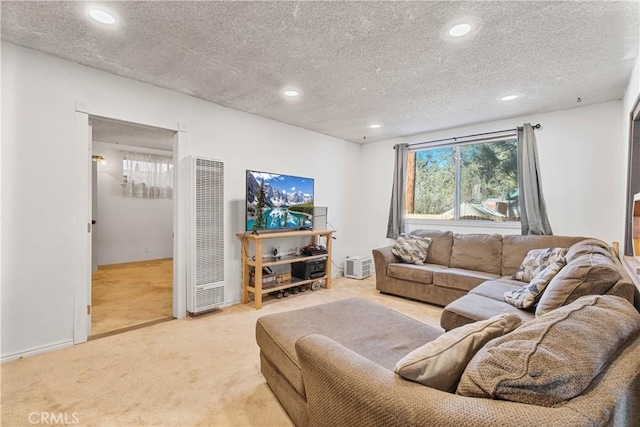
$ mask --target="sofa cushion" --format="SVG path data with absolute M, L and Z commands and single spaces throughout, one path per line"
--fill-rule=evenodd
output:
M 476 352 L 492 339 L 510 332 L 522 323 L 522 319 L 518 316 L 511 314 L 498 315 L 486 320 L 466 325 L 448 332 L 416 349 L 401 359 L 395 366 L 394 371 L 404 378 L 430 387 L 449 392 L 454 392 L 459 380 L 467 365 Z
M 431 239 L 431 243 L 429 246 L 426 262 L 433 264 L 443 265 L 448 267 L 450 263 L 451 250 L 453 241 L 453 233 L 450 231 L 446 231 L 423 229 L 411 230 L 411 234 L 416 236 L 427 237 Z
M 618 297 L 605 295 L 583 297 L 570 304 L 524 324 L 512 332 L 489 342 L 471 360 L 462 376 L 456 392 L 464 396 L 507 400 L 529 404 L 551 407 L 581 394 L 606 366 L 618 350 L 627 340 L 640 332 L 640 315 L 628 301 Z
M 459 268 L 450 268 L 446 269 L 434 271 L 433 276 L 433 285 L 464 291 L 469 291 L 487 280 L 493 280 L 499 278 L 499 275 L 479 271 L 467 270 Z
M 571 246 L 567 252 L 566 257 L 568 263 L 579 257 L 583 255 L 590 254 L 600 254 L 609 257 L 613 256 L 612 255 L 608 246 L 606 243 L 598 239 L 586 239 Z
M 502 276 L 509 276 L 518 270 L 527 252 L 533 249 L 538 249 L 552 247 L 559 247 L 568 248 L 577 242 L 585 239 L 582 237 L 555 236 L 552 235 L 503 235 L 503 243 Z
M 504 302 L 504 293 L 517 290 L 522 287 L 522 283 L 518 281 L 512 281 L 516 283 L 512 283 L 502 280 L 502 278 L 497 280 L 492 280 L 486 281 L 468 292 L 471 294 L 479 295 L 496 300 L 497 301 Z
M 537 274 L 530 283 L 520 288 L 520 289 L 508 291 L 504 293 L 504 300 L 508 303 L 518 308 L 527 309 L 531 308 L 537 303 L 546 287 L 556 274 L 566 265 L 566 260 L 561 258 L 549 265 Z
M 569 263 L 553 278 L 542 295 L 536 309 L 536 316 L 570 303 L 582 296 L 604 294 L 621 278 L 620 273 L 613 259 L 600 254 L 581 255 Z
M 448 304 L 441 313 L 440 322 L 441 327 L 446 331 L 459 327 L 466 324 L 488 319 L 498 314 L 515 314 L 526 321 L 531 320 L 535 317 L 533 313 L 516 308 L 506 303 L 502 300 L 497 300 L 473 293 L 469 293 Z
M 543 270 L 560 259 L 564 258 L 568 248 L 549 247 L 551 248 L 534 249 L 527 252 L 519 268 L 511 277 L 513 279 L 529 283 Z
M 502 252 L 502 236 L 498 234 L 463 234 L 455 233 L 453 239 L 453 243 L 451 251 L 450 267 L 496 274 L 501 274 Z
M 398 236 L 394 245 L 391 250 L 393 254 L 408 263 L 419 265 L 423 265 L 427 257 L 428 248 L 431 242 L 431 238 L 411 235 Z
M 439 270 L 447 269 L 447 267 L 434 264 L 426 264 L 418 266 L 416 265 L 404 263 L 394 263 L 387 266 L 387 276 L 398 279 L 427 284 L 431 284 L 433 280 L 433 272 Z
M 523 283 L 520 281 L 513 279 L 512 280 L 510 276 L 503 276 L 498 279 L 498 281 L 510 284 L 518 288 L 522 287 Z

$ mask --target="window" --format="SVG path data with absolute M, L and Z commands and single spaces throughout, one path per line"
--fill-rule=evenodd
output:
M 409 152 L 406 187 L 406 218 L 445 220 L 503 221 L 519 221 L 517 153 L 517 138 L 514 133 L 491 140 L 475 140 Z
M 134 152 L 125 152 L 123 159 L 123 170 L 122 185 L 125 189 L 124 194 L 129 197 L 152 198 L 172 198 L 172 191 L 173 171 L 172 158 L 167 156 Z

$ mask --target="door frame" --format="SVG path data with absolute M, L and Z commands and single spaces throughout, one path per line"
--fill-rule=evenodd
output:
M 91 226 L 91 161 L 92 149 L 90 140 L 89 117 L 98 117 L 168 130 L 175 132 L 173 147 L 174 166 L 173 179 L 173 261 L 172 314 L 174 318 L 180 319 L 186 317 L 186 263 L 184 195 L 181 189 L 182 184 L 180 166 L 180 160 L 187 155 L 187 134 L 185 124 L 179 123 L 174 127 L 120 117 L 92 113 L 88 105 L 80 101 L 76 101 L 75 116 L 74 161 L 74 190 L 76 197 L 74 205 L 74 245 L 76 249 L 77 275 L 74 281 L 73 321 L 73 337 L 74 344 L 86 342 L 90 333 L 91 324 L 87 306 L 91 306 L 90 293 L 91 281 L 91 241 L 92 237 Z
M 637 193 L 640 186 L 638 179 L 640 175 L 640 109 L 640 95 L 638 95 L 629 114 L 629 134 L 627 158 L 627 177 L 626 200 L 626 208 L 623 255 L 626 256 L 634 256 L 633 229 L 633 214 L 634 195 Z

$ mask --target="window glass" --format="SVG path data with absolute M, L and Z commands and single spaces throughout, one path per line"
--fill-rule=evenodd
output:
M 519 220 L 518 198 L 517 139 L 464 145 L 459 147 L 461 162 L 459 220 L 469 220 L 514 221 Z
M 413 212 L 423 218 L 440 219 L 454 219 L 453 213 L 455 190 L 455 151 L 453 147 L 443 147 L 434 149 L 415 152 L 415 188 L 413 200 L 414 205 Z
M 123 178 L 122 176 L 123 195 L 130 197 L 155 198 L 172 198 L 173 176 L 173 171 L 172 158 L 168 156 L 135 152 L 123 152 Z
M 517 154 L 517 137 L 509 136 L 498 140 L 463 143 L 410 152 L 408 161 L 406 189 L 406 217 L 424 219 L 490 221 L 500 222 L 507 221 L 519 221 Z

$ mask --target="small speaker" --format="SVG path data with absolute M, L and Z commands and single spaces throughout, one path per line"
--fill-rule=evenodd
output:
M 327 230 L 327 207 L 314 206 L 313 215 L 313 230 Z

